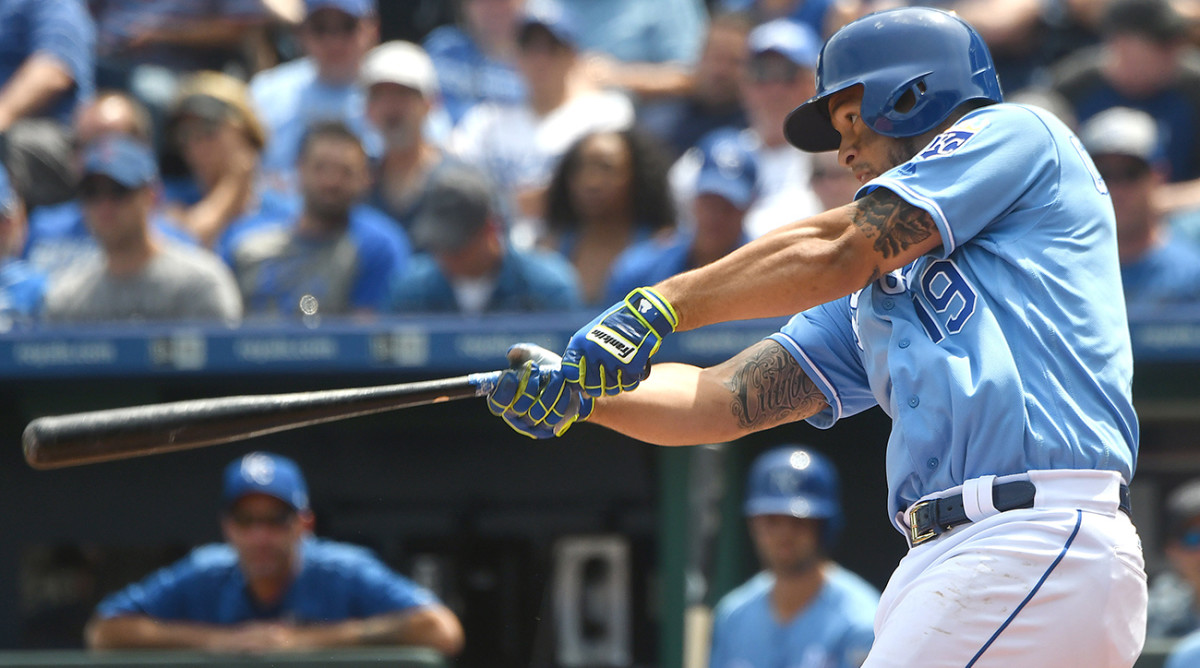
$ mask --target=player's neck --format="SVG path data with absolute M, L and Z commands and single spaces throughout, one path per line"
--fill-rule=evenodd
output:
M 778 620 L 785 623 L 793 618 L 808 606 L 818 594 L 826 581 L 827 573 L 831 563 L 823 559 L 812 567 L 801 571 L 783 572 L 776 572 L 774 585 L 770 597 L 772 611 Z
M 260 578 L 247 582 L 247 586 L 255 602 L 262 608 L 269 608 L 278 604 L 283 598 L 291 582 L 291 576 L 283 578 Z

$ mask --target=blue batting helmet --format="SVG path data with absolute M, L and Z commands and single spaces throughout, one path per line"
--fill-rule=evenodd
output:
M 747 517 L 772 514 L 823 520 L 822 542 L 826 550 L 832 549 L 843 523 L 839 494 L 839 482 L 837 473 L 830 461 L 814 450 L 797 445 L 785 445 L 770 450 L 756 458 L 749 474 L 744 512 Z
M 890 137 L 915 137 L 938 127 L 961 103 L 977 99 L 1002 102 L 1002 91 L 990 53 L 980 35 L 967 23 L 946 11 L 922 7 L 908 7 L 871 13 L 843 27 L 826 42 L 818 58 L 815 96 L 791 112 L 785 121 L 784 133 L 790 144 L 809 152 L 837 150 L 841 137 L 831 124 L 827 100 L 832 94 L 862 83 L 861 119 L 877 133 Z

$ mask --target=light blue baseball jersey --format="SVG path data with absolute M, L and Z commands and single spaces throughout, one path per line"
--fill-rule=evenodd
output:
M 772 611 L 769 598 L 775 578 L 769 571 L 760 573 L 721 599 L 715 610 L 709 668 L 858 668 L 866 658 L 873 641 L 873 622 L 880 595 L 876 589 L 854 573 L 835 566 L 828 574 L 827 580 L 812 602 L 794 617 L 781 623 Z
M 1165 663 L 1163 664 L 1164 668 L 1193 668 L 1200 664 L 1200 630 L 1187 636 L 1178 642 L 1173 648 Z
M 878 404 L 894 420 L 886 454 L 890 517 L 927 494 L 950 488 L 977 476 L 1013 474 L 1038 469 L 1098 469 L 1119 471 L 1128 482 L 1135 467 L 1139 429 L 1131 400 L 1132 359 L 1118 264 L 1114 215 L 1106 187 L 1077 138 L 1050 113 L 1022 105 L 998 104 L 971 112 L 908 161 L 864 185 L 857 197 L 883 187 L 929 213 L 941 233 L 943 247 L 849 296 L 800 313 L 771 338 L 784 345 L 823 392 L 830 406 L 808 421 L 821 428 Z

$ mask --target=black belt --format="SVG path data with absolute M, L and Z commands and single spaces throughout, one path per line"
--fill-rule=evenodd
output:
M 909 511 L 910 536 L 912 548 L 933 539 L 953 528 L 971 521 L 966 514 L 962 494 L 957 494 L 949 497 L 918 502 Z M 1035 485 L 1029 481 L 1014 481 L 992 485 L 993 504 L 998 511 L 1006 511 L 1033 507 L 1036 491 Z M 1131 505 L 1128 485 L 1120 484 L 1119 509 L 1131 516 Z

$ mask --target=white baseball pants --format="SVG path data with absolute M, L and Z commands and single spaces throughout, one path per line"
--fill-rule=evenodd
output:
M 1125 513 L 1118 510 L 1119 474 L 1099 471 L 1032 471 L 1028 475 L 999 478 L 996 483 L 1025 478 L 1036 483 L 1037 491 L 1033 508 L 1001 512 L 955 528 L 940 537 L 911 549 L 899 564 L 883 594 L 875 621 L 876 640 L 863 668 L 1130 668 L 1139 656 L 1145 640 L 1147 593 L 1143 558 L 1138 533 Z M 930 496 L 941 497 L 963 491 L 958 488 Z

